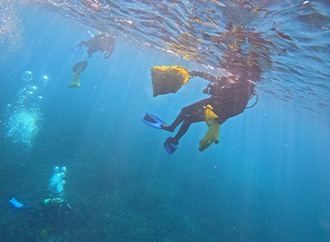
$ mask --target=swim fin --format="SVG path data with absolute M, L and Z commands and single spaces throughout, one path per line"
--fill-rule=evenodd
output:
M 15 207 L 20 209 L 25 207 L 24 206 L 24 205 L 16 200 L 15 198 L 12 198 L 9 202 Z
M 164 146 L 168 154 L 171 155 L 176 151 L 177 147 L 178 146 L 174 144 L 169 142 L 170 141 L 166 141 L 164 144 Z
M 218 142 L 219 144 L 219 139 L 220 125 L 217 120 L 218 116 L 212 111 L 213 109 L 214 108 L 210 105 L 207 105 L 204 109 L 205 122 L 209 128 L 206 134 L 199 142 L 199 151 L 203 152 L 206 149 L 213 143 L 217 144 Z
M 80 51 L 81 47 L 82 46 L 76 45 L 78 46 L 75 46 L 72 50 L 74 54 L 76 54 Z
M 89 34 L 91 39 L 94 38 L 94 34 L 92 32 L 88 31 L 88 35 Z M 101 32 L 100 31 L 100 33 L 101 33 Z
M 87 61 L 80 61 L 82 62 L 78 62 L 73 68 L 72 71 L 76 72 L 75 73 L 75 75 L 73 79 L 68 87 L 71 88 L 78 87 L 80 86 L 79 79 L 80 75 L 86 68 L 88 64 Z
M 155 116 L 148 112 L 147 113 L 143 119 L 142 122 L 143 122 L 149 126 L 150 126 L 157 129 L 162 129 L 162 124 L 164 124 L 166 123 Z

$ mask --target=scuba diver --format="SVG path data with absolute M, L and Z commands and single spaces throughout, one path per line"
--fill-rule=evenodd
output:
M 30 214 L 36 214 L 37 216 L 41 216 L 42 214 L 49 213 L 55 213 L 55 218 L 62 211 L 67 211 L 72 209 L 70 205 L 67 203 L 65 203 L 64 199 L 60 198 L 48 198 L 39 204 L 35 204 L 34 206 L 26 206 L 19 202 L 14 198 L 12 198 L 9 202 L 16 208 L 17 208 L 21 211 Z
M 218 143 L 220 126 L 222 124 L 228 119 L 243 113 L 245 109 L 253 107 L 257 102 L 250 107 L 246 107 L 251 98 L 256 95 L 255 87 L 254 83 L 248 80 L 246 75 L 242 75 L 237 79 L 232 76 L 212 76 L 210 73 L 198 71 L 192 71 L 188 73 L 192 77 L 201 77 L 211 82 L 206 87 L 203 91 L 204 94 L 212 95 L 211 97 L 201 100 L 183 108 L 180 113 L 171 125 L 167 125 L 166 123 L 150 113 L 147 113 L 142 121 L 148 125 L 155 128 L 173 132 L 178 125 L 182 123 L 182 124 L 177 134 L 173 137 L 167 138 L 164 146 L 169 155 L 176 151 L 180 139 L 188 130 L 191 124 L 193 123 L 205 121 L 210 128 L 203 139 L 199 143 L 199 150 L 203 151 L 213 143 Z
M 69 217 L 72 213 L 72 207 L 61 198 L 49 198 L 45 199 L 42 203 L 31 206 L 26 206 L 21 203 L 14 198 L 12 198 L 9 202 L 17 209 L 6 216 L 10 216 L 14 211 L 20 211 L 33 216 L 34 223 L 40 224 L 42 221 L 45 222 L 45 226 L 42 230 L 40 234 L 40 241 L 47 241 L 48 233 L 51 227 L 60 225 L 69 224 L 71 220 Z
M 100 32 L 100 33 L 94 36 L 89 32 L 91 36 L 91 39 L 87 41 L 81 41 L 73 50 L 74 53 L 76 53 L 80 50 L 83 45 L 89 48 L 87 49 L 88 57 L 91 57 L 93 53 L 100 51 L 100 53 L 106 52 L 104 54 L 104 58 L 107 59 L 110 57 L 114 49 L 115 45 L 115 38 L 112 36 L 104 32 Z
M 104 58 L 107 59 L 110 57 L 114 49 L 115 45 L 115 38 L 107 33 L 103 32 L 101 32 L 95 36 L 89 32 L 89 33 L 91 37 L 92 38 L 87 41 L 82 41 L 77 44 L 74 48 L 73 51 L 76 55 L 84 44 L 88 49 L 87 50 L 88 58 L 92 56 L 93 53 L 100 51 L 100 53 L 104 53 Z M 73 67 L 72 71 L 76 73 L 73 79 L 68 87 L 71 88 L 78 87 L 80 86 L 79 79 L 80 74 L 86 69 L 87 65 L 87 60 L 79 62 Z

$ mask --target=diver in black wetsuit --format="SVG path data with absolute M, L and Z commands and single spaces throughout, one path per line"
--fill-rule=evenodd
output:
M 243 113 L 250 99 L 256 94 L 253 82 L 249 81 L 247 74 L 242 75 L 237 79 L 231 76 L 224 76 L 216 77 L 206 72 L 196 71 L 189 72 L 189 77 L 201 77 L 211 82 L 203 91 L 204 94 L 212 95 L 211 97 L 197 102 L 183 108 L 180 113 L 171 125 L 167 125 L 165 122 L 148 112 L 145 116 L 142 121 L 149 126 L 155 128 L 173 132 L 178 125 L 182 123 L 181 127 L 175 137 L 170 137 L 166 139 L 164 146 L 169 155 L 173 154 L 177 148 L 180 139 L 188 130 L 191 124 L 193 123 L 205 121 L 209 128 L 209 129 L 204 137 L 199 143 L 199 151 L 203 152 L 208 147 L 213 143 L 219 143 L 219 135 L 220 125 L 230 118 Z
M 104 54 L 104 58 L 107 59 L 110 57 L 114 49 L 115 45 L 115 38 L 112 36 L 104 32 L 102 32 L 92 37 L 91 39 L 87 41 L 83 41 L 79 42 L 77 46 L 73 49 L 73 52 L 76 53 L 80 50 L 83 45 L 87 47 L 88 58 L 92 56 L 92 54 L 99 51 Z M 86 68 L 88 64 L 87 60 L 86 60 L 76 63 L 77 64 L 73 67 L 72 71 L 76 73 L 74 77 L 68 87 L 71 88 L 79 87 L 80 86 L 79 79 L 80 75 Z
M 101 53 L 105 52 L 104 55 L 105 59 L 108 59 L 111 55 L 114 49 L 115 45 L 115 38 L 112 36 L 104 32 L 101 32 L 89 40 L 87 41 L 82 41 L 78 44 L 74 50 L 74 52 L 78 52 L 82 46 L 84 44 L 87 48 L 88 46 L 87 54 L 88 52 L 88 57 L 91 57 L 93 53 L 100 51 Z
M 183 122 L 183 123 L 175 137 L 169 137 L 166 141 L 172 144 L 178 145 L 179 140 L 187 131 L 192 123 L 205 121 L 204 112 L 204 107 L 210 104 L 213 108 L 213 112 L 218 116 L 217 122 L 221 125 L 228 119 L 244 112 L 248 102 L 256 93 L 254 89 L 255 86 L 252 82 L 248 81 L 246 77 L 242 76 L 236 80 L 232 77 L 224 77 L 226 76 L 216 77 L 208 73 L 197 71 L 192 71 L 188 73 L 194 77 L 201 77 L 211 82 L 203 91 L 204 94 L 212 95 L 211 97 L 197 102 L 183 108 L 175 120 L 171 125 L 162 124 L 161 129 L 173 132 L 178 125 Z

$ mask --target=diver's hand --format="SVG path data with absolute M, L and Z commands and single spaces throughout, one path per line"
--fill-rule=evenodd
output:
M 107 59 L 112 55 L 108 52 L 107 52 L 105 53 L 104 54 L 104 58 Z
M 208 87 L 204 89 L 203 90 L 203 94 L 209 94 L 209 88 Z

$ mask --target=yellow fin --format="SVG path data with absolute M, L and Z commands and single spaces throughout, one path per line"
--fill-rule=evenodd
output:
M 40 238 L 42 242 L 46 242 L 47 241 L 48 233 L 50 228 L 50 224 L 47 224 L 45 228 L 41 231 Z
M 209 128 L 206 134 L 199 142 L 199 151 L 203 152 L 206 149 L 213 143 L 217 144 L 219 141 L 220 124 L 217 122 L 216 118 L 218 118 L 218 116 L 212 111 L 213 109 L 211 105 L 207 105 L 204 109 L 205 121 Z
M 78 87 L 80 86 L 79 80 L 79 77 L 81 73 L 82 72 L 76 72 L 74 77 L 69 86 L 67 87 L 71 88 Z
M 189 71 L 185 68 L 180 66 L 156 66 L 151 69 L 152 80 L 153 90 L 153 97 L 164 94 L 172 93 L 176 93 L 183 85 L 187 83 L 190 79 Z
M 79 81 L 80 74 L 85 70 L 88 64 L 87 61 L 80 61 L 82 62 L 78 62 L 73 68 L 74 73 L 75 71 L 75 75 L 73 79 L 68 87 L 71 88 L 78 87 L 80 86 Z
M 203 152 L 206 149 L 213 143 L 217 144 L 218 142 L 219 144 L 219 138 L 220 124 L 213 124 L 208 130 L 206 134 L 199 142 L 199 151 Z

